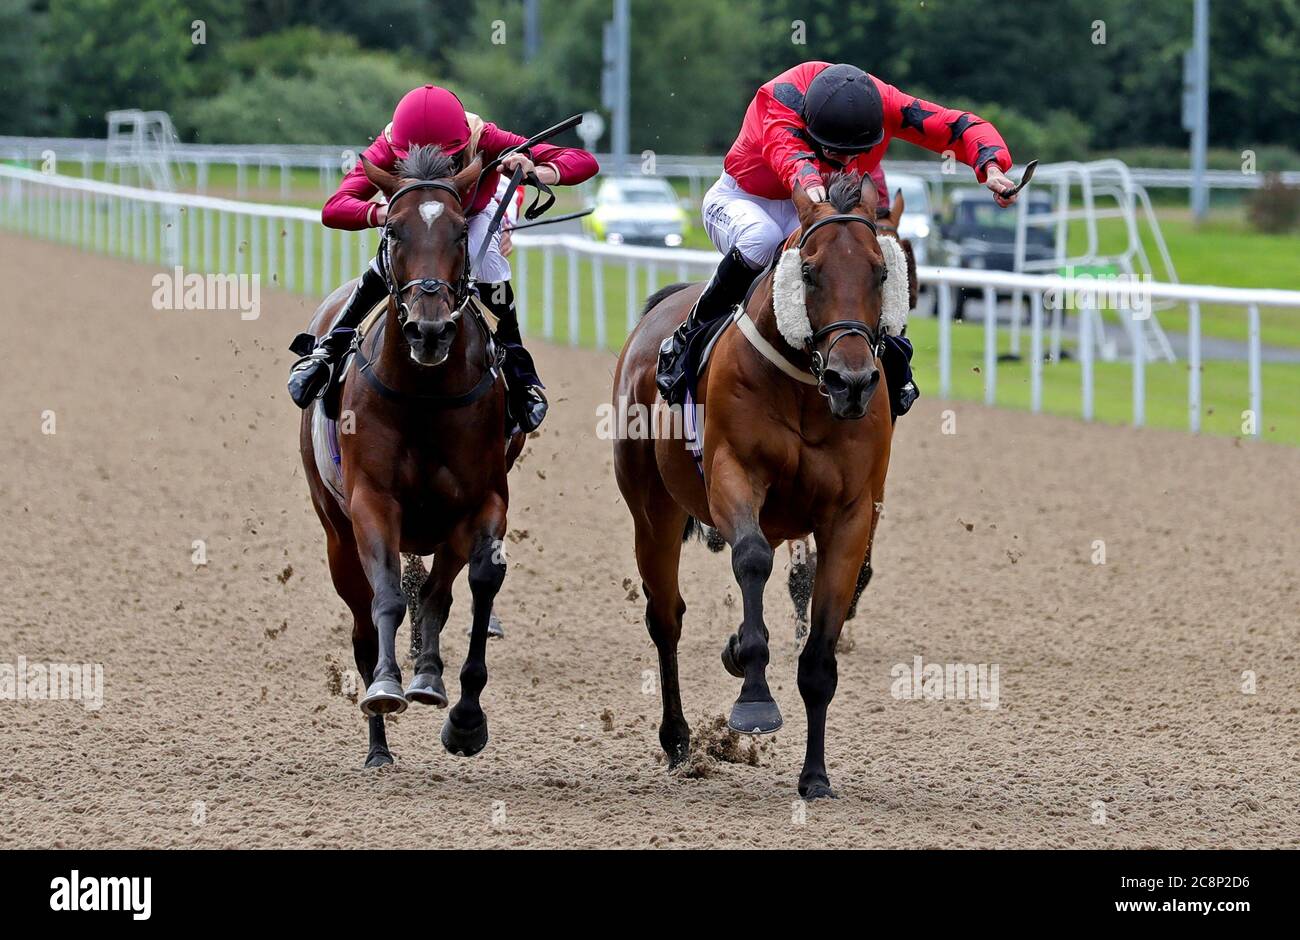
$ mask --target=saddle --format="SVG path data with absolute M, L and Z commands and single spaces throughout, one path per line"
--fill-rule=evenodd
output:
M 685 402 L 693 402 L 699 375 L 703 370 L 714 346 L 722 334 L 736 318 L 736 310 L 734 309 L 707 324 L 691 337 L 683 353 L 684 358 L 683 381 L 685 388 Z M 773 271 L 776 265 L 776 258 L 756 274 L 751 282 L 739 307 L 743 311 L 747 306 L 753 294 L 765 277 Z

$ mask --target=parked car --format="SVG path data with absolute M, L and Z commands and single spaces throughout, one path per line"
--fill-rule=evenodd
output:
M 917 265 L 931 265 L 936 254 L 936 244 L 938 240 L 938 222 L 927 184 L 922 177 L 901 173 L 888 173 L 886 181 L 891 202 L 895 193 L 901 190 L 904 200 L 904 213 L 899 225 L 899 237 L 911 241 Z
M 948 218 L 940 227 L 943 250 L 948 265 L 954 267 L 1014 271 L 1017 210 L 999 207 L 986 189 L 967 188 L 952 191 Z M 1044 226 L 1031 225 L 1026 227 L 1025 256 L 1026 261 L 1050 260 L 1055 254 L 1054 232 Z M 1052 205 L 1050 195 L 1030 190 L 1019 197 L 1026 200 L 1029 214 L 1050 213 Z M 967 297 L 981 297 L 982 290 L 964 287 L 957 294 L 954 316 L 961 320 Z
M 635 244 L 676 247 L 682 244 L 690 226 L 690 219 L 675 191 L 666 180 L 653 177 L 604 178 L 597 190 L 593 214 L 584 217 L 584 226 L 592 237 L 613 244 Z

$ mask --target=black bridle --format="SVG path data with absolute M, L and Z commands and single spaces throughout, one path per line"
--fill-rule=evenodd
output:
M 874 356 L 878 358 L 883 350 L 883 332 L 878 327 L 874 329 L 861 320 L 837 320 L 818 329 L 805 342 L 805 349 L 810 357 L 810 371 L 818 383 L 817 389 L 822 395 L 830 397 L 824 382 L 826 364 L 833 349 L 841 340 L 854 335 L 860 336 L 868 342 Z M 860 223 L 867 226 L 875 236 L 880 233 L 876 222 L 862 215 L 843 213 L 823 217 L 804 230 L 797 244 L 797 250 L 802 251 L 812 234 L 822 227 L 832 224 Z M 823 352 L 815 348 L 820 340 L 837 333 Z
M 374 363 L 379 359 L 378 346 L 383 340 L 383 329 L 374 330 L 377 336 L 371 358 L 365 355 L 360 336 L 354 342 L 353 347 L 358 364 L 358 370 L 381 396 L 390 400 L 416 400 L 431 406 L 447 409 L 460 408 L 476 402 L 490 391 L 499 376 L 498 368 L 501 350 L 495 349 L 491 334 L 481 316 L 476 311 L 472 318 L 482 334 L 485 347 L 484 372 L 478 382 L 466 392 L 454 395 L 426 394 L 402 392 L 388 386 L 374 373 Z M 467 308 L 472 309 L 471 274 L 468 250 L 465 251 L 465 263 L 455 283 L 439 278 L 414 278 L 400 285 L 393 279 L 387 222 L 380 239 L 380 267 L 390 299 L 395 309 L 399 327 L 405 325 L 410 315 L 409 305 L 404 298 L 413 288 L 421 294 L 436 294 L 447 290 L 452 307 L 451 320 L 456 323 Z M 460 195 L 456 187 L 446 180 L 412 182 L 398 189 L 388 201 L 390 209 L 402 195 L 415 190 L 434 189 L 442 191 L 454 197 L 457 205 L 461 205 Z
M 405 325 L 410 316 L 410 309 L 405 297 L 408 292 L 415 289 L 421 294 L 436 295 L 445 290 L 449 296 L 453 322 L 459 319 L 469 301 L 471 275 L 469 254 L 465 251 L 465 261 L 459 276 L 454 283 L 438 277 L 414 278 L 400 285 L 393 279 L 390 242 L 387 222 L 381 235 L 380 262 L 381 273 L 397 314 L 399 325 Z M 444 180 L 412 182 L 398 189 L 388 201 L 390 209 L 401 196 L 416 190 L 435 189 L 449 194 L 455 199 L 457 206 L 461 206 L 461 197 L 454 185 Z

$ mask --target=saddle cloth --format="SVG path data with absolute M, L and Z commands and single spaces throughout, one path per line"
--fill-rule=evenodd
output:
M 704 370 L 718 341 L 728 328 L 744 315 L 744 307 L 737 305 L 729 315 L 719 317 L 708 325 L 694 340 L 688 354 L 699 352 L 694 367 L 689 369 L 688 379 L 683 408 L 683 430 L 686 446 L 693 456 L 698 470 L 703 478 L 703 449 L 702 438 L 703 428 L 699 420 L 702 416 L 696 406 L 696 388 L 699 376 Z

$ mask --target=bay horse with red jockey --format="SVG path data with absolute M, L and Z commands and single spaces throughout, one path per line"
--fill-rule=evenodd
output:
M 347 415 L 353 429 L 332 439 L 338 480 L 323 477 L 319 400 L 304 412 L 299 445 L 312 500 L 327 536 L 329 567 L 336 590 L 352 611 L 354 658 L 367 688 L 359 706 L 370 721 L 367 767 L 392 763 L 383 718 L 414 703 L 447 706 L 438 638 L 451 610 L 453 580 L 467 564 L 474 610 L 468 651 L 460 676 L 460 697 L 444 722 L 440 739 L 449 752 L 469 757 L 481 751 L 488 741 L 487 721 L 478 698 L 487 681 L 486 648 L 492 605 L 505 577 L 504 538 L 508 500 L 507 471 L 522 445 L 522 434 L 507 447 L 503 436 L 505 396 L 491 334 L 472 298 L 464 208 L 479 181 L 481 160 L 453 176 L 454 162 L 435 147 L 416 147 L 391 175 L 365 161 L 366 176 L 389 200 L 382 255 L 389 297 L 382 318 L 358 346 L 346 369 L 337 414 Z M 413 681 L 403 690 L 395 637 L 408 607 L 402 584 L 401 555 L 433 556 L 431 569 L 412 601 L 413 629 L 419 640 Z M 333 292 L 315 313 L 310 332 L 324 336 L 352 289 L 349 283 Z
M 798 186 L 792 195 L 801 227 L 789 239 L 774 270 L 763 276 L 717 340 L 700 374 L 693 401 L 703 419 L 699 460 L 658 421 L 653 434 L 615 440 L 615 476 L 634 520 L 636 557 L 646 599 L 645 620 L 659 657 L 664 702 L 659 738 L 672 766 L 687 758 L 690 732 L 680 704 L 677 651 L 685 605 L 678 588 L 682 542 L 701 524 L 713 526 L 731 547 L 732 570 L 743 598 L 743 621 L 722 650 L 725 669 L 744 681 L 727 723 L 735 731 L 766 734 L 781 727 L 782 717 L 767 685 L 768 631 L 763 618 L 763 590 L 773 568 L 774 545 L 815 534 L 820 558 L 813 585 L 811 634 L 799 658 L 798 685 L 807 713 L 807 746 L 798 789 L 804 799 L 833 796 L 824 758 L 825 717 L 837 684 L 836 644 L 861 574 L 870 571 L 870 551 L 882 504 L 892 436 L 890 408 L 878 357 L 882 332 L 902 329 L 884 297 L 908 278 L 902 251 L 878 234 L 875 185 L 841 173 L 829 184 L 828 202 L 813 204 Z M 655 293 L 620 356 L 614 379 L 614 406 L 656 409 L 655 369 L 660 344 L 685 318 L 701 288 L 675 285 Z M 903 209 L 901 196 L 880 227 L 896 226 Z

